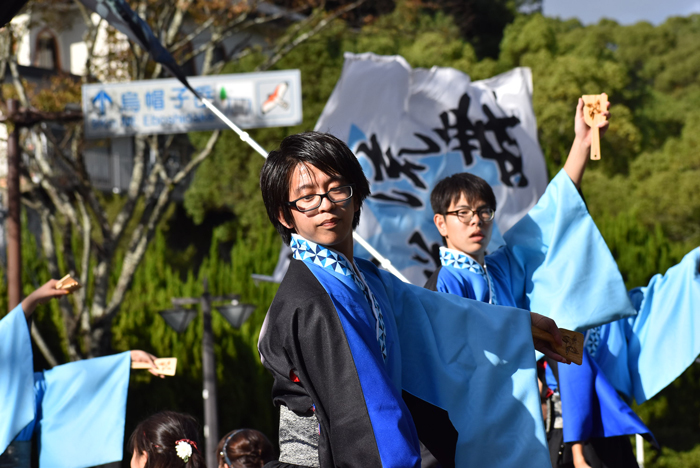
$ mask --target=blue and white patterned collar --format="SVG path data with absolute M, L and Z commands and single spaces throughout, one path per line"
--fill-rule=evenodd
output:
M 323 268 L 350 278 L 363 294 L 369 305 L 375 319 L 375 326 L 376 338 L 379 344 L 384 362 L 387 358 L 386 337 L 386 331 L 381 308 L 360 270 L 353 265 L 342 253 L 334 251 L 308 240 L 297 234 L 293 234 L 289 245 L 295 259 L 315 264 Z
M 344 276 L 352 276 L 353 267 L 351 262 L 341 253 L 325 247 L 308 240 L 297 234 L 291 234 L 290 246 L 294 259 L 310 262 L 327 269 L 329 269 Z
M 442 266 L 449 266 L 458 269 L 467 269 L 475 273 L 484 274 L 484 268 L 474 259 L 465 253 L 445 247 L 440 247 L 440 258 Z
M 464 269 L 482 276 L 487 283 L 489 288 L 489 303 L 497 306 L 498 302 L 490 275 L 485 267 L 480 264 L 466 253 L 445 247 L 440 247 L 440 258 L 442 266 L 451 267 L 457 269 Z

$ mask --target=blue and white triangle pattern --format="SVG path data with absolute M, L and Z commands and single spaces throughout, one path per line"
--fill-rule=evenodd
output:
M 290 245 L 295 259 L 309 262 L 328 269 L 332 270 L 345 276 L 351 276 L 352 268 L 350 268 L 347 262 L 342 255 L 315 243 L 308 241 L 302 237 L 293 233 Z
M 307 240 L 296 234 L 292 234 L 290 245 L 293 255 L 295 259 L 315 264 L 322 267 L 352 278 L 354 282 L 362 292 L 369 304 L 375 318 L 376 328 L 376 336 L 379 343 L 384 361 L 386 361 L 387 354 L 386 347 L 386 333 L 382 311 L 374 295 L 368 287 L 364 278 L 359 270 L 356 271 L 344 255 Z
M 498 303 L 490 276 L 484 267 L 483 267 L 475 260 L 466 254 L 455 250 L 444 247 L 440 247 L 440 258 L 442 266 L 448 266 L 457 269 L 465 269 L 473 273 L 479 274 L 485 279 L 489 287 L 489 295 L 490 293 L 489 303 L 492 304 L 497 305 Z
M 595 358 L 597 351 L 601 341 L 602 327 L 598 326 L 588 330 L 586 334 L 585 341 L 585 346 L 590 356 Z

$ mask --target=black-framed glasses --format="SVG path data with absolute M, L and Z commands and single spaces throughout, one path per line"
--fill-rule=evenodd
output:
M 301 197 L 295 200 L 286 202 L 287 205 L 295 208 L 301 212 L 307 212 L 318 208 L 321 204 L 324 197 L 329 199 L 332 203 L 337 203 L 345 201 L 352 197 L 354 184 L 350 184 L 332 188 L 328 192 L 321 194 L 314 194 Z
M 478 216 L 481 221 L 486 222 L 490 222 L 494 219 L 495 215 L 495 210 L 489 207 L 485 207 L 474 210 L 463 208 L 458 210 L 445 212 L 445 215 L 454 215 L 458 217 L 459 221 L 466 224 L 470 222 L 475 214 Z

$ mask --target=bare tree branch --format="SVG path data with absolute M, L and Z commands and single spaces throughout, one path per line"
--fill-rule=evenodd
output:
M 178 34 L 181 30 L 185 15 L 187 11 L 193 2 L 193 0 L 181 0 L 177 2 L 177 7 L 170 23 L 170 25 L 164 39 L 164 45 L 166 48 L 175 41 Z M 160 63 L 156 63 L 155 69 L 152 75 L 154 78 L 159 77 L 162 72 L 162 66 Z
M 81 215 L 83 230 L 81 263 L 79 272 L 80 283 L 84 285 L 88 285 L 88 278 L 90 257 L 92 241 L 91 236 L 92 223 L 82 197 L 79 193 L 76 193 L 76 199 Z M 89 317 L 87 313 L 86 300 L 87 288 L 85 287 L 77 291 L 74 297 L 78 311 L 78 319 L 81 323 L 81 332 L 88 333 L 90 328 Z
M 53 227 L 49 210 L 40 205 L 39 212 L 42 227 L 41 236 L 41 242 L 43 251 L 51 277 L 60 279 L 61 275 L 57 259 Z M 75 325 L 75 319 L 69 308 L 70 304 L 65 296 L 58 301 L 59 306 L 63 319 L 63 324 L 65 341 L 71 361 L 79 359 L 79 354 L 74 342 L 73 343 L 71 332 Z
M 196 28 L 190 33 L 185 36 L 179 41 L 175 44 L 170 47 L 169 50 L 172 53 L 177 51 L 181 48 L 187 45 L 188 43 L 201 34 L 213 24 L 216 18 L 213 16 L 207 20 Z
M 155 205 L 149 215 L 145 210 L 144 215 L 148 219 L 142 219 L 132 234 L 129 250 L 124 259 L 121 272 L 103 320 L 110 321 L 116 314 L 137 268 L 145 253 L 148 243 L 152 237 L 155 229 L 162 217 L 171 197 L 173 189 L 205 159 L 210 155 L 219 139 L 221 132 L 217 130 L 212 133 L 204 148 L 182 169 L 176 174 L 170 182 L 163 185 Z
M 165 46 L 167 47 L 174 42 L 176 38 L 178 33 L 181 29 L 185 14 L 193 2 L 193 0 L 181 0 L 178 2 L 178 6 L 171 22 L 167 33 L 165 39 Z
M 127 192 L 127 200 L 112 225 L 112 239 L 117 243 L 123 232 L 123 231 L 130 219 L 137 202 L 140 195 L 145 172 L 146 148 L 146 136 L 137 136 L 134 140 L 134 160 L 131 178 Z
M 254 26 L 258 26 L 278 20 L 286 16 L 282 13 L 278 13 L 278 14 L 257 18 L 246 22 L 237 27 L 230 27 L 222 31 L 220 36 L 217 41 L 212 43 L 215 45 L 219 44 L 229 37 L 233 36 L 235 34 Z M 211 41 L 202 45 L 184 56 L 181 61 L 186 62 L 197 56 L 206 50 L 209 46 Z
M 12 76 L 15 89 L 19 97 L 20 103 L 25 107 L 29 107 L 29 100 L 24 86 L 21 81 L 18 70 L 17 65 L 16 58 L 10 57 L 8 61 Z
M 182 169 L 172 178 L 172 183 L 176 185 L 189 175 L 193 169 L 197 167 L 200 163 L 210 155 L 221 134 L 221 130 L 215 130 L 210 137 L 204 149 L 196 156 Z
M 44 340 L 40 332 L 36 326 L 34 322 L 32 322 L 31 327 L 31 335 L 34 342 L 46 360 L 50 367 L 54 367 L 58 365 L 58 362 Z
M 29 134 L 34 141 L 34 156 L 33 160 L 39 169 L 39 182 L 42 187 L 48 194 L 52 201 L 74 226 L 79 230 L 81 229 L 77 219 L 77 215 L 74 210 L 68 197 L 65 193 L 59 190 L 51 180 L 55 175 L 54 169 L 46 157 L 41 139 L 36 132 L 30 130 Z
M 86 57 L 85 72 L 82 78 L 82 82 L 87 82 L 87 78 L 91 75 L 95 75 L 92 70 L 95 44 L 96 44 L 97 35 L 102 24 L 103 19 L 100 17 L 96 25 L 92 20 L 92 15 L 79 0 L 74 0 L 74 4 L 78 7 L 86 27 L 86 31 L 84 37 L 88 52 Z
M 299 36 L 291 42 L 285 44 L 284 42 L 277 47 L 273 56 L 261 65 L 256 68 L 256 71 L 266 70 L 273 66 L 296 47 L 320 32 L 326 27 L 335 19 L 339 17 L 364 3 L 367 0 L 357 0 L 357 1 L 336 10 L 334 13 L 320 21 L 312 30 Z
M 1 29 L 0 30 L 0 82 L 3 82 L 6 74 L 6 70 L 9 59 L 10 61 L 11 53 L 10 55 L 12 40 L 11 29 L 10 27 L 6 27 Z M 0 87 L 0 98 L 3 98 L 2 93 L 2 87 Z

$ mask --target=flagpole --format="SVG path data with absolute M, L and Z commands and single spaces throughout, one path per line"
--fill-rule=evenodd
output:
M 193 92 L 197 98 L 201 100 L 207 108 L 208 108 L 232 130 L 239 136 L 241 140 L 249 145 L 264 158 L 267 158 L 268 154 L 249 134 L 241 129 L 234 123 L 210 101 Z M 353 238 L 373 256 L 377 260 L 383 268 L 392 273 L 404 282 L 409 283 L 411 282 L 393 266 L 390 260 L 383 256 L 364 239 L 357 233 L 353 231 Z
M 249 134 L 241 129 L 234 123 L 211 102 L 207 99 L 199 96 L 195 93 L 195 96 L 201 100 L 204 104 L 209 109 L 232 130 L 239 136 L 241 140 L 249 145 L 264 158 L 267 158 L 268 154 L 255 140 L 251 138 Z
M 353 232 L 353 238 L 363 247 L 376 259 L 380 262 L 381 266 L 392 273 L 404 282 L 409 283 L 411 282 L 403 275 L 392 265 L 391 261 L 384 257 L 375 249 L 362 237 L 356 232 Z

